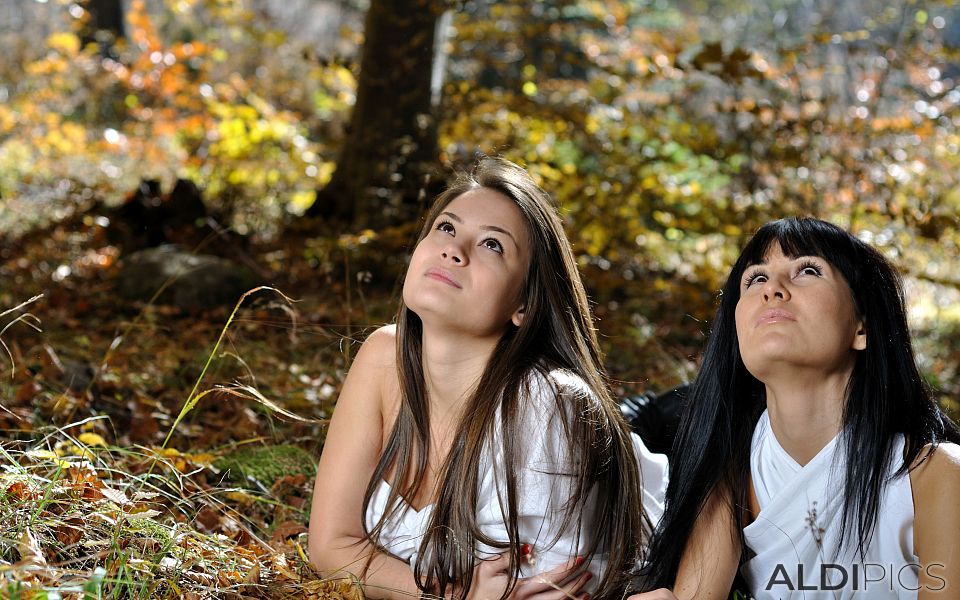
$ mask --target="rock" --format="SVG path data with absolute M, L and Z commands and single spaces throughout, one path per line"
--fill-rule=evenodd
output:
M 203 199 L 201 190 L 191 181 L 179 178 L 169 194 L 163 194 L 160 182 L 156 180 L 142 180 L 138 187 L 127 195 L 120 206 L 105 211 L 105 215 L 111 222 L 107 233 L 112 243 L 120 245 L 126 252 L 173 243 L 191 247 L 201 242 L 213 232 L 207 221 L 207 217 L 214 217 L 208 211 Z
M 187 310 L 199 310 L 234 305 L 243 293 L 257 285 L 256 277 L 246 268 L 220 257 L 186 253 L 173 246 L 166 245 L 136 252 L 124 258 L 117 282 L 117 293 L 125 299 L 149 301 L 160 289 L 164 288 L 155 302 L 163 304 L 171 304 Z

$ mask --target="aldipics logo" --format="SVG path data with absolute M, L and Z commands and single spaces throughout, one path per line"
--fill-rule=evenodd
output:
M 925 566 L 912 563 L 901 565 L 870 563 L 846 565 L 831 563 L 820 563 L 818 568 L 807 572 L 805 564 L 788 565 L 782 564 L 776 565 L 765 587 L 766 591 L 831 591 L 845 590 L 869 592 L 892 591 L 916 591 L 923 587 L 931 591 L 940 591 L 946 588 L 947 583 L 945 579 L 938 575 L 946 567 L 939 563 L 932 563 Z M 922 586 L 917 585 L 918 573 L 922 570 L 927 574 L 929 583 Z

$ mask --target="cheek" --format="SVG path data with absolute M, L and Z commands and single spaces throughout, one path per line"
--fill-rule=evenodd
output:
M 746 310 L 743 305 L 742 301 L 736 305 L 735 312 L 735 327 L 738 339 L 742 338 L 745 331 L 744 325 L 746 318 L 745 314 Z
M 511 290 L 512 295 L 510 297 L 515 307 L 525 303 L 527 288 L 527 280 L 530 275 L 528 267 L 515 275 L 513 279 Z
M 414 247 L 409 259 L 407 269 L 407 278 L 412 273 L 418 269 L 422 269 L 423 263 L 435 252 L 433 247 L 434 242 L 427 237 Z
M 746 362 L 750 360 L 751 354 L 751 348 L 750 344 L 745 342 L 748 338 L 750 331 L 748 324 L 749 320 L 747 314 L 748 312 L 742 301 L 737 304 L 735 311 L 735 330 L 738 348 L 742 359 Z
M 411 292 L 411 277 L 409 271 L 404 278 L 402 286 L 401 295 L 402 299 L 405 304 L 409 306 L 410 302 Z
M 824 319 L 821 328 L 831 330 L 836 336 L 846 337 L 849 332 L 854 332 L 858 321 L 852 299 L 846 294 L 839 291 L 830 294 L 825 294 L 818 299 L 819 311 L 825 315 L 836 315 L 832 320 Z M 824 335 L 829 334 L 825 331 Z
M 501 272 L 494 274 L 489 274 L 488 281 L 495 282 L 489 288 L 496 290 L 495 294 L 503 304 L 512 303 L 521 296 L 521 279 L 505 273 Z
M 408 298 L 409 290 L 413 287 L 414 275 L 419 268 L 419 263 L 423 260 L 425 240 L 416 246 L 410 257 L 404 277 L 402 285 L 402 297 L 404 302 L 408 302 Z

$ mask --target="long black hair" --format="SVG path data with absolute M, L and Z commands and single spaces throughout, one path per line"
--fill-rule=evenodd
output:
M 419 589 L 441 595 L 458 580 L 464 596 L 469 589 L 478 542 L 505 551 L 510 555 L 511 588 L 518 575 L 521 559 L 518 515 L 521 442 L 531 433 L 521 429 L 525 399 L 532 374 L 563 370 L 576 376 L 584 385 L 579 389 L 556 385 L 555 412 L 561 416 L 570 466 L 570 492 L 558 530 L 595 533 L 581 554 L 588 560 L 597 551 L 607 551 L 608 565 L 600 580 L 595 597 L 617 597 L 653 528 L 642 510 L 640 473 L 627 426 L 608 389 L 588 301 L 570 245 L 553 201 L 521 167 L 500 158 L 481 158 L 471 173 L 461 175 L 433 204 L 417 243 L 427 236 L 435 220 L 451 201 L 470 190 L 484 188 L 498 191 L 516 203 L 526 223 L 531 257 L 523 291 L 524 317 L 519 327 L 511 327 L 500 339 L 457 426 L 455 441 L 443 464 L 441 482 L 429 527 L 423 538 L 414 572 Z M 389 507 L 401 496 L 412 497 L 425 477 L 429 446 L 429 408 L 422 362 L 422 323 L 419 316 L 401 302 L 397 318 L 397 362 L 401 391 L 400 409 L 395 424 L 365 492 L 363 515 L 382 477 L 391 472 Z M 482 452 L 498 431 L 502 432 L 506 496 L 502 501 L 508 540 L 491 539 L 478 527 L 476 511 Z M 366 535 L 375 543 L 391 514 L 387 511 Z M 595 503 L 595 511 L 585 511 L 587 502 Z
M 853 544 L 861 554 L 867 550 L 877 518 L 895 434 L 905 434 L 905 454 L 897 475 L 906 472 L 929 444 L 960 441 L 957 426 L 941 411 L 919 372 L 912 349 L 901 280 L 896 270 L 878 251 L 837 226 L 814 218 L 788 218 L 764 224 L 745 246 L 727 278 L 698 376 L 693 384 L 675 444 L 664 514 L 648 556 L 652 557 L 645 570 L 644 587 L 672 587 L 686 545 L 696 521 L 713 492 L 724 500 L 736 525 L 742 550 L 746 549 L 743 532 L 749 490 L 751 437 L 756 423 L 766 405 L 765 386 L 748 372 L 740 354 L 734 314 L 740 297 L 740 280 L 747 267 L 761 262 L 772 245 L 778 243 L 785 257 L 816 256 L 828 261 L 847 281 L 858 317 L 863 320 L 867 333 L 866 349 L 859 352 L 846 390 L 842 440 L 846 464 L 840 544 Z

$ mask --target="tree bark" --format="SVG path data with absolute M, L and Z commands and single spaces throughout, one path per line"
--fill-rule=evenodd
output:
M 108 53 L 116 41 L 125 38 L 123 0 L 87 0 L 83 5 L 89 15 L 80 33 L 82 42 L 84 46 L 90 43 L 98 43 L 102 53 Z
M 431 76 L 437 22 L 448 2 L 441 0 L 372 0 L 365 19 L 365 37 L 358 80 L 356 101 L 350 119 L 347 136 L 338 158 L 336 170 L 327 186 L 317 192 L 317 198 L 306 214 L 345 222 L 355 226 L 373 227 L 406 220 L 416 213 L 417 203 L 437 162 L 437 131 L 435 115 L 431 105 Z

